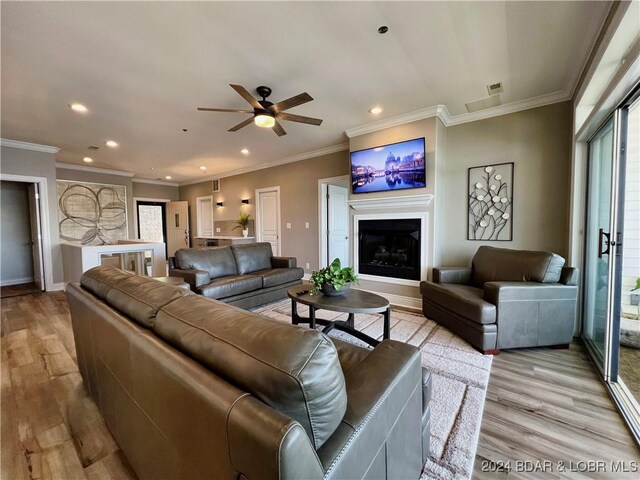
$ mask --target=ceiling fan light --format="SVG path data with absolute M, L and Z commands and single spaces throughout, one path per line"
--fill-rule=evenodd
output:
M 254 122 L 256 126 L 264 128 L 272 128 L 275 124 L 275 119 L 273 116 L 266 114 L 259 114 L 254 117 Z

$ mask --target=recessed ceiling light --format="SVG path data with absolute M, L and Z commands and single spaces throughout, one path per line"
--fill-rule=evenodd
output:
M 207 167 L 205 166 L 201 166 L 199 167 L 201 171 L 206 171 L 207 169 Z
M 374 106 L 368 110 L 371 114 L 375 115 L 379 114 L 383 111 L 382 107 L 378 106 Z
M 70 106 L 71 109 L 76 112 L 80 113 L 84 113 L 88 112 L 88 111 L 87 107 L 82 104 L 78 103 L 72 103 Z
M 250 153 L 248 149 L 247 148 L 243 148 L 241 151 L 242 154 L 247 155 Z
M 166 177 L 165 175 L 165 179 L 167 180 L 171 180 L 172 178 L 172 177 L 167 175 Z
M 84 157 L 83 160 L 85 163 L 92 163 L 93 161 L 93 159 L 89 157 Z
M 116 142 L 112 140 L 108 140 L 105 143 L 107 147 L 114 148 L 118 147 L 119 144 Z

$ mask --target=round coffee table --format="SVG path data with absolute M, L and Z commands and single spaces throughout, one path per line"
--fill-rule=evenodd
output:
M 378 295 L 361 290 L 351 289 L 342 295 L 333 297 L 324 295 L 320 293 L 311 295 L 309 292 L 312 286 L 300 285 L 288 289 L 287 293 L 292 302 L 292 323 L 296 325 L 302 323 L 309 323 L 310 328 L 316 328 L 317 324 L 327 326 L 322 330 L 325 334 L 334 329 L 343 331 L 373 346 L 377 345 L 379 341 L 355 329 L 354 322 L 354 313 L 382 313 L 384 318 L 383 339 L 390 339 L 390 305 L 387 299 Z M 320 319 L 316 319 L 316 310 L 325 310 L 348 313 L 348 319 L 343 321 L 332 321 Z M 297 308 L 298 303 L 309 306 L 309 318 L 298 316 Z

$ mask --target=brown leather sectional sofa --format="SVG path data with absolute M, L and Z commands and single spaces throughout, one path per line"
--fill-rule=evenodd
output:
M 287 289 L 301 283 L 305 270 L 296 266 L 296 257 L 276 257 L 272 255 L 271 245 L 267 242 L 218 247 L 179 249 L 169 261 L 169 276 L 183 277 L 195 293 L 243 308 L 250 308 L 286 297 Z
M 102 265 L 84 273 L 80 284 L 69 284 L 67 289 L 79 367 L 85 385 L 96 402 L 121 449 L 141 479 L 391 479 L 418 478 L 429 451 L 430 398 L 431 378 L 422 367 L 418 348 L 387 339 L 371 350 L 331 339 L 318 331 L 280 323 L 170 285 Z

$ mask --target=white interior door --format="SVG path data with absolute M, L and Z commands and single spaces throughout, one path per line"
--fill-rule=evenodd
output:
M 281 250 L 280 243 L 280 207 L 279 188 L 275 187 L 272 189 L 261 189 L 256 191 L 256 229 L 258 242 L 267 242 L 271 243 L 273 254 L 275 256 L 280 255 Z
M 167 255 L 171 257 L 175 255 L 176 250 L 182 248 L 189 248 L 189 228 L 188 205 L 187 201 L 166 202 L 166 216 L 167 238 Z
M 44 279 L 42 243 L 42 234 L 40 220 L 40 207 L 39 200 L 38 185 L 34 183 L 29 185 L 28 189 L 29 211 L 31 230 L 31 243 L 33 264 L 34 282 L 41 290 L 45 289 Z
M 348 193 L 347 188 L 340 186 L 329 184 L 327 193 L 328 247 L 328 263 L 332 262 L 335 258 L 339 258 L 342 265 L 349 266 L 349 230 Z

